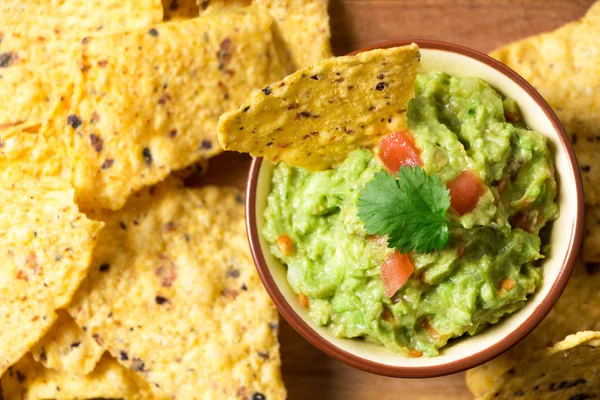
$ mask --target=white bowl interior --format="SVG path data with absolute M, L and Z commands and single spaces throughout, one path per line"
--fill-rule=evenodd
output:
M 516 100 L 527 124 L 533 129 L 544 134 L 548 139 L 554 151 L 556 169 L 559 182 L 558 201 L 560 205 L 560 216 L 554 223 L 551 234 L 552 251 L 544 263 L 544 276 L 543 283 L 536 294 L 529 299 L 524 308 L 497 324 L 472 337 L 461 339 L 448 346 L 436 357 L 406 358 L 394 353 L 379 345 L 371 344 L 362 341 L 335 337 L 327 328 L 318 326 L 309 318 L 307 310 L 300 306 L 297 297 L 286 280 L 286 268 L 270 253 L 268 245 L 260 234 L 260 244 L 269 270 L 280 291 L 296 313 L 315 331 L 332 345 L 362 358 L 391 366 L 402 367 L 426 367 L 437 366 L 453 362 L 480 352 L 498 342 L 528 319 L 546 296 L 560 271 L 571 240 L 577 216 L 576 196 L 569 196 L 568 193 L 576 193 L 576 187 L 567 155 L 551 122 L 538 105 L 519 85 L 495 69 L 479 61 L 461 54 L 435 49 L 421 49 L 422 72 L 442 71 L 455 76 L 473 76 L 481 78 L 506 96 Z M 258 179 L 256 198 L 256 216 L 258 232 L 262 231 L 264 223 L 263 214 L 273 169 L 273 164 L 263 159 Z

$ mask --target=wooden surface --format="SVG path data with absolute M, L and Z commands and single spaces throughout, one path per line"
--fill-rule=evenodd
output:
M 579 18 L 594 0 L 363 0 L 362 0 L 330 0 L 330 9 L 333 49 L 337 56 L 373 43 L 402 38 L 423 38 L 443 40 L 462 44 L 484 52 L 488 52 L 504 44 L 526 36 L 553 29 L 569 21 Z M 464 383 L 464 373 L 438 378 L 423 380 L 409 380 L 380 377 L 359 371 L 331 359 L 310 345 L 282 320 L 280 335 L 282 349 L 283 375 L 288 391 L 290 400 L 334 400 L 375 399 L 379 400 L 398 399 L 451 400 L 472 398 Z M 204 183 L 217 183 L 244 187 L 249 160 L 244 154 L 224 154 L 211 161 L 208 173 L 203 179 Z

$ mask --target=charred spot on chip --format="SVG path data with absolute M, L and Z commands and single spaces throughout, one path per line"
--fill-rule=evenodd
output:
M 153 159 L 149 148 L 145 147 L 142 152 L 143 157 L 146 164 L 149 168 L 152 165 L 153 161 Z
M 92 335 L 93 339 L 95 340 L 97 344 L 101 346 L 103 345 L 103 341 L 99 334 L 97 333 L 96 333 Z
M 67 118 L 67 124 L 73 128 L 73 129 L 77 129 L 82 123 L 81 119 L 76 115 L 74 114 L 69 114 Z
M 600 271 L 600 263 L 596 263 L 588 262 L 589 263 L 585 263 L 585 267 L 586 271 L 589 275 L 593 275 Z
M 101 167 L 101 169 L 109 169 L 114 163 L 114 159 L 110 158 L 107 158 L 103 163 Z
M 266 95 L 270 95 L 272 92 L 271 88 L 269 87 L 271 86 L 266 86 L 266 87 L 262 89 L 262 92 Z
M 388 83 L 382 82 L 380 82 L 376 85 L 375 90 L 379 91 L 383 91 L 385 89 L 389 86 Z
M 201 149 L 205 149 L 207 150 L 212 148 L 213 146 L 213 142 L 207 139 L 203 139 L 201 143 Z
M 163 94 L 158 100 L 158 104 L 162 105 L 166 104 L 167 101 L 171 100 L 171 96 L 167 93 Z
M 571 138 L 571 142 L 574 146 L 577 142 L 578 138 L 577 134 L 572 134 Z
M 248 106 L 244 108 L 243 111 L 243 112 L 247 112 L 250 108 L 250 106 Z
M 23 383 L 25 381 L 26 377 L 21 371 L 17 370 L 16 372 L 16 376 L 17 380 L 19 383 Z
M 76 342 L 71 343 L 70 348 L 71 346 L 71 349 L 79 347 L 81 343 L 80 341 L 76 341 Z
M 169 136 L 170 138 L 174 138 L 176 137 L 178 132 L 177 129 L 173 129 L 169 131 Z
M 255 392 L 252 396 L 251 400 L 266 400 L 266 396 L 263 394 L 259 392 Z
M 310 75 L 310 79 L 315 80 L 319 80 L 318 74 L 317 76 L 316 74 L 311 76 Z
M 110 264 L 108 263 L 102 263 L 99 267 L 99 271 L 102 272 L 108 272 L 110 268 Z
M 99 153 L 103 150 L 103 145 L 104 143 L 102 137 L 99 136 L 95 134 L 91 134 L 89 135 L 90 141 L 90 143 L 95 150 L 95 151 Z
M 210 0 L 201 0 L 200 4 L 199 2 L 200 7 L 204 10 L 206 10 L 210 2 L 208 1 Z
M 222 296 L 234 299 L 239 295 L 239 292 L 237 290 L 233 289 L 226 288 L 222 290 L 221 293 Z
M 168 299 L 165 297 L 158 295 L 155 298 L 156 303 L 160 305 L 162 305 L 168 302 Z
M 152 36 L 157 37 L 159 34 L 158 30 L 154 28 L 152 28 L 147 32 Z
M 177 230 L 177 223 L 173 222 L 174 221 L 170 221 L 166 223 L 163 228 L 165 232 L 173 232 Z
M 90 37 L 86 37 L 88 36 L 84 37 L 81 41 L 81 44 L 84 45 L 88 44 L 90 39 Z
M 126 224 L 122 221 L 121 222 L 120 220 L 119 225 L 122 230 L 126 230 L 127 228 Z
M 588 383 L 587 382 L 587 380 L 583 378 L 577 378 L 579 379 L 569 380 L 564 380 L 557 384 L 559 385 L 553 384 L 554 386 L 549 389 L 552 391 L 567 389 L 580 385 Z
M 233 278 L 237 278 L 241 275 L 240 274 L 239 270 L 233 268 L 229 268 L 226 273 L 227 277 Z
M 120 360 L 125 361 L 129 360 L 127 352 L 123 350 L 120 350 L 119 352 L 119 356 Z
M 227 66 L 231 60 L 232 56 L 232 38 L 227 37 L 220 43 L 218 53 L 217 51 L 218 69 L 223 70 Z
M 587 173 L 588 172 L 591 170 L 591 166 L 589 165 L 582 165 L 581 168 L 582 171 Z
M 13 53 L 11 52 L 3 52 L 5 53 L 0 53 L 0 68 L 5 68 L 10 66 L 13 59 Z
M 40 352 L 39 357 L 41 361 L 47 361 L 47 356 L 46 352 L 44 348 L 42 348 Z
M 132 370 L 140 372 L 145 371 L 145 364 L 141 359 L 137 358 L 133 358 L 132 363 Z
M 259 357 L 265 359 L 269 359 L 269 355 L 268 351 L 258 351 L 257 353 Z
M 92 113 L 90 119 L 90 123 L 95 124 L 100 121 L 101 118 L 99 114 L 95 111 L 93 112 Z
M 241 289 L 243 291 L 247 291 L 248 289 L 246 284 L 242 284 Z

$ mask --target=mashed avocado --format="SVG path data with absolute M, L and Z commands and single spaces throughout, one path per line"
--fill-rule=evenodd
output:
M 387 248 L 386 238 L 369 236 L 357 214 L 357 200 L 364 186 L 383 165 L 370 150 L 356 150 L 335 170 L 312 172 L 280 163 L 275 168 L 265 214 L 264 236 L 271 245 L 271 252 L 287 266 L 289 282 L 294 291 L 306 297 L 310 316 L 317 324 L 327 326 L 338 336 L 380 343 L 403 354 L 413 356 L 434 356 L 451 339 L 467 333 L 471 335 L 522 307 L 530 294 L 536 291 L 542 277 L 542 268 L 539 262 L 543 257 L 540 229 L 557 216 L 556 187 L 552 158 L 544 137 L 519 123 L 519 112 L 514 102 L 504 98 L 486 83 L 476 78 L 456 78 L 440 72 L 418 75 L 415 85 L 415 98 L 409 103 L 408 114 L 409 129 L 419 150 L 424 169 L 448 182 L 465 170 L 475 171 L 488 189 L 472 211 L 461 216 L 455 213 L 449 216 L 459 227 L 452 230 L 450 243 L 441 251 L 428 254 L 408 254 L 416 271 L 391 299 L 385 296 L 380 276 L 381 263 L 395 250 Z M 283 252 L 276 240 L 284 234 L 291 239 L 293 249 Z

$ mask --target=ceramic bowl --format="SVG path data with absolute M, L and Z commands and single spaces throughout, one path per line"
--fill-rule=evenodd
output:
M 545 260 L 543 282 L 537 293 L 530 297 L 523 308 L 480 333 L 453 341 L 434 357 L 406 358 L 379 345 L 355 339 L 338 338 L 326 327 L 317 326 L 308 316 L 307 310 L 300 305 L 298 299 L 286 280 L 286 267 L 270 254 L 269 247 L 260 234 L 264 223 L 263 212 L 270 187 L 273 165 L 269 161 L 258 158 L 253 160 L 249 174 L 247 190 L 247 229 L 253 257 L 263 283 L 281 314 L 305 339 L 327 354 L 353 367 L 376 374 L 407 378 L 434 377 L 466 370 L 494 358 L 514 345 L 534 329 L 555 304 L 568 281 L 582 240 L 583 226 L 583 189 L 575 156 L 560 122 L 550 107 L 536 90 L 516 73 L 504 65 L 482 53 L 456 44 L 423 40 L 404 40 L 372 46 L 358 51 L 417 43 L 421 51 L 422 73 L 437 70 L 456 76 L 472 76 L 481 78 L 501 93 L 516 100 L 528 126 L 546 136 L 553 151 L 559 188 L 557 199 L 560 206 L 560 216 L 553 224 L 550 237 L 552 251 Z

